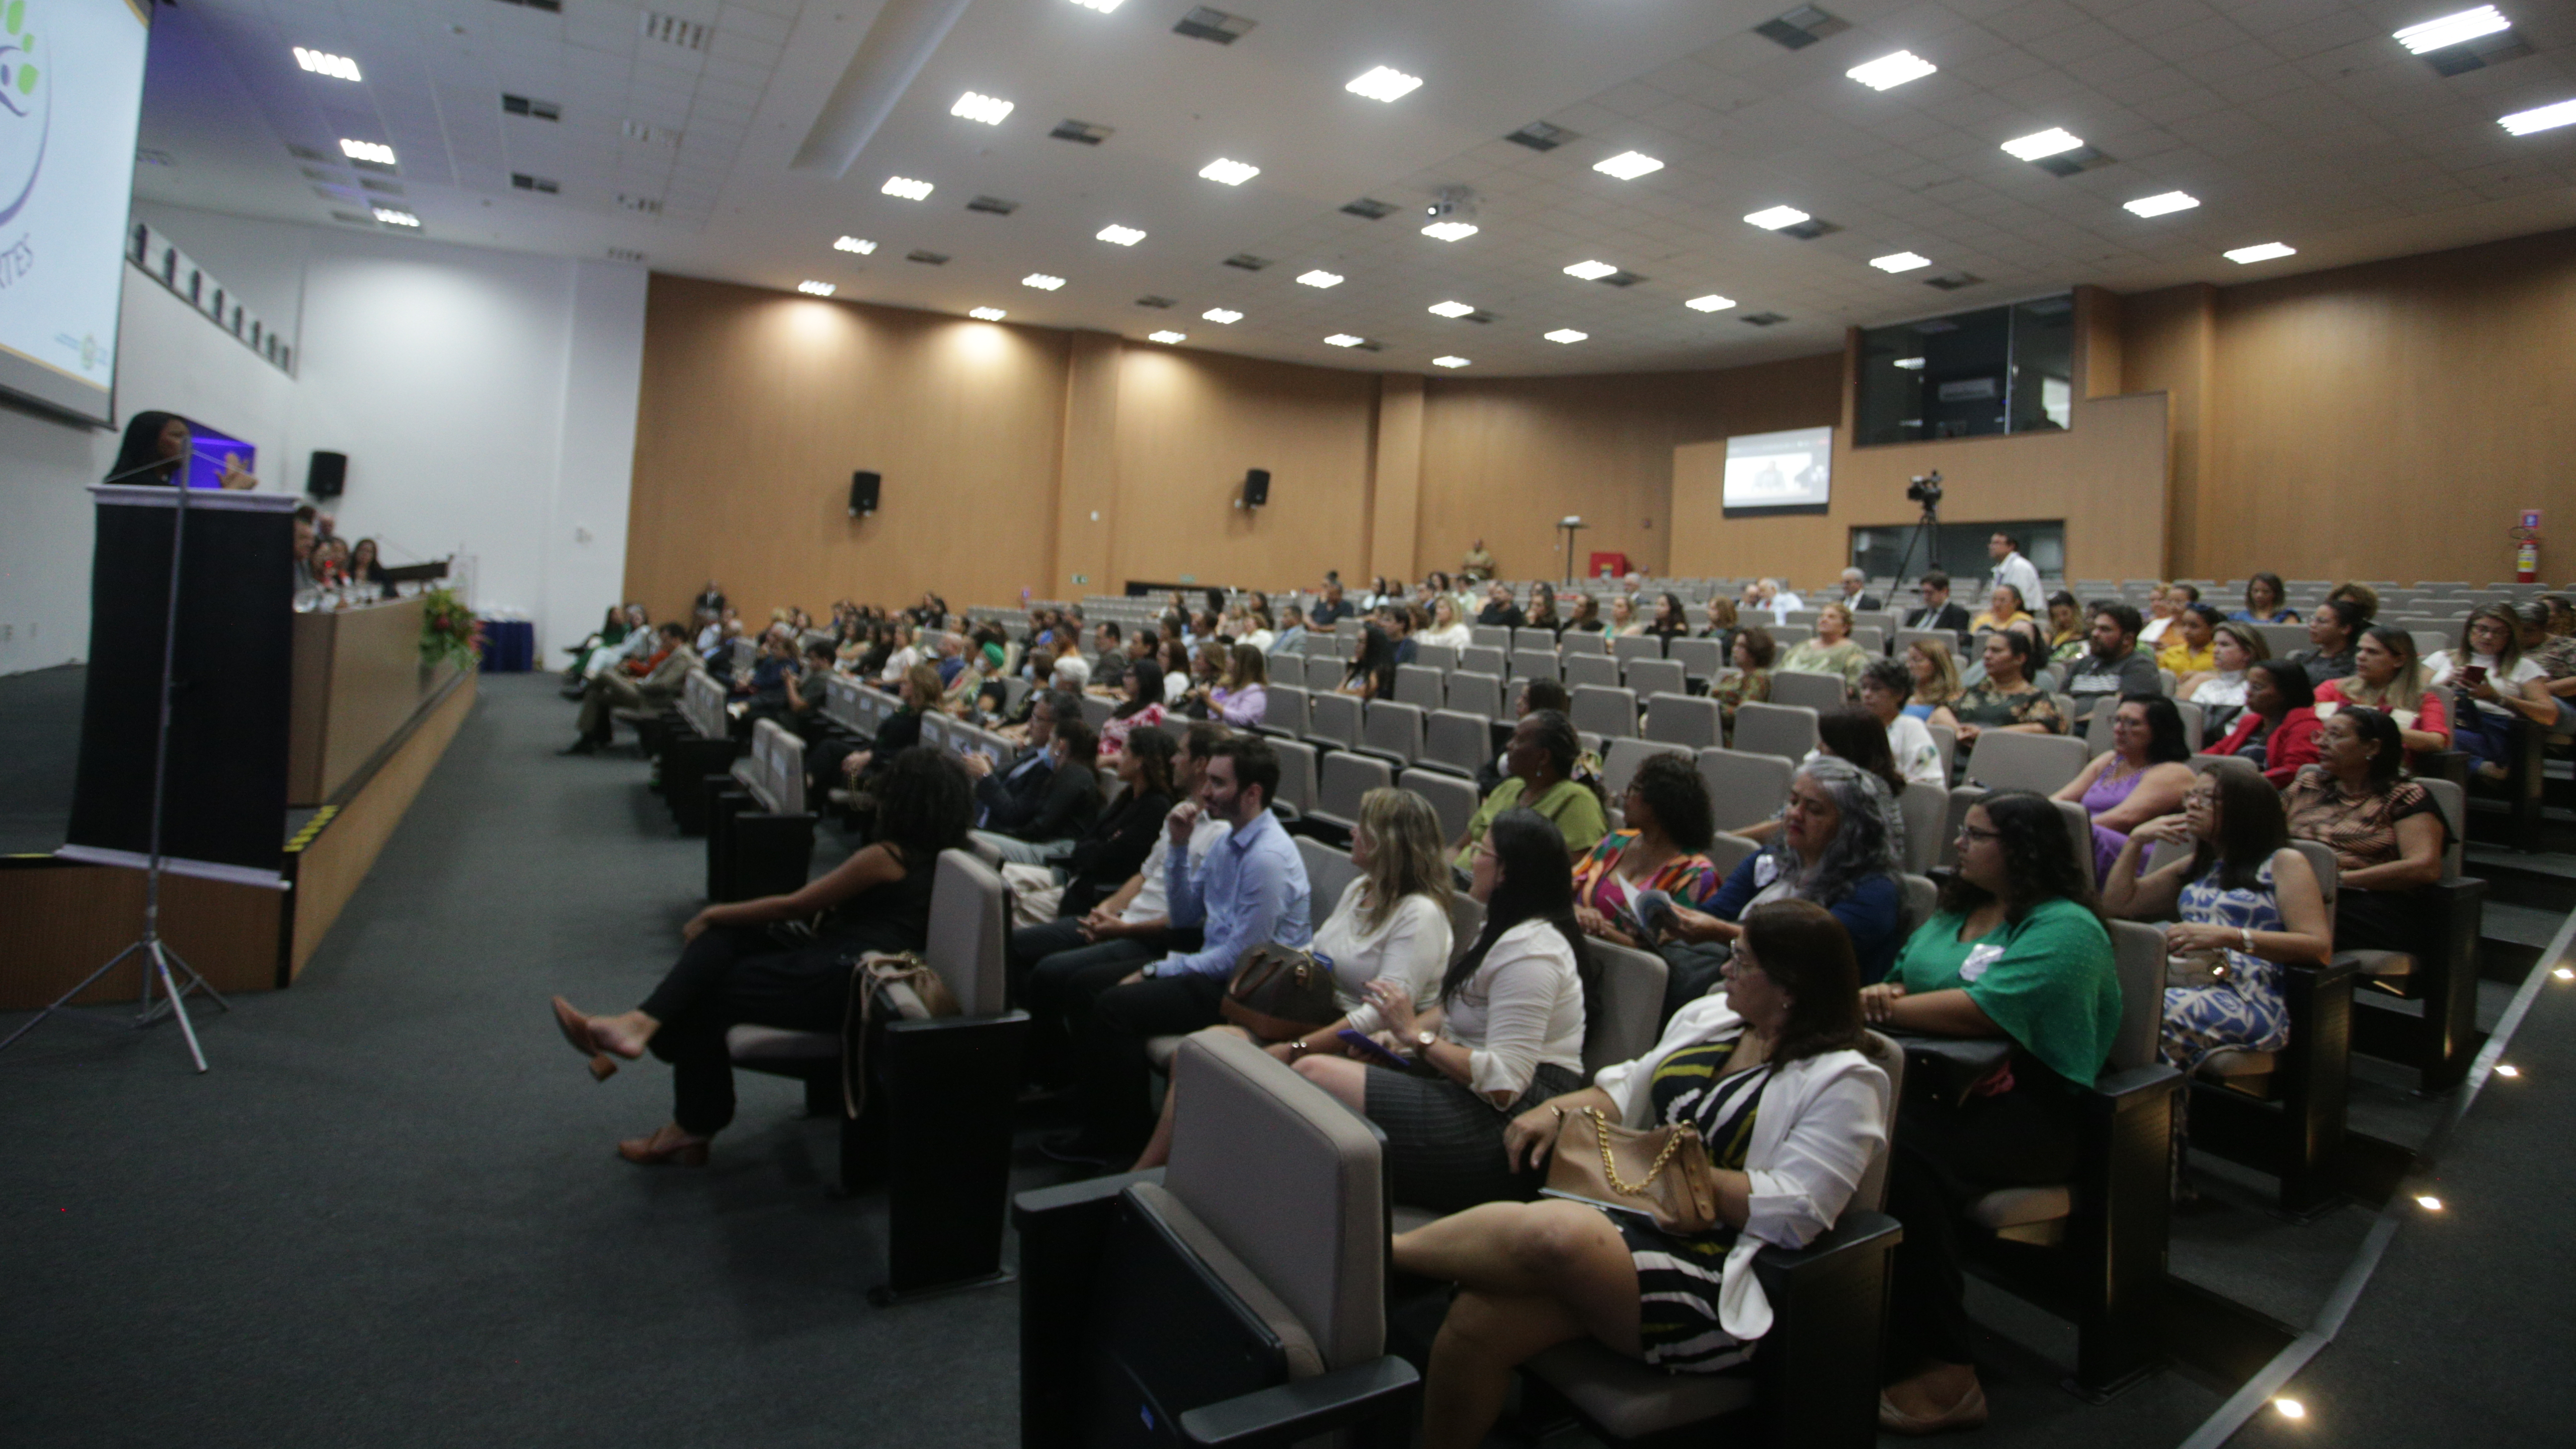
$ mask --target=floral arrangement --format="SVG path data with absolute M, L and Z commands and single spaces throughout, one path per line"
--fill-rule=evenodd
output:
M 424 608 L 420 652 L 424 664 L 434 666 L 445 660 L 454 660 L 460 667 L 473 668 L 480 659 L 484 641 L 481 623 L 452 589 L 442 588 L 423 593 Z

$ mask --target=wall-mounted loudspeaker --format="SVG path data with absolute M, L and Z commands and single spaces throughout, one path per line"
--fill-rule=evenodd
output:
M 310 496 L 319 499 L 332 499 L 340 497 L 344 491 L 347 460 L 345 453 L 316 450 L 310 456 L 307 478 L 307 491 Z
M 1247 472 L 1243 487 L 1241 507 L 1258 508 L 1267 503 L 1271 479 L 1271 473 L 1265 469 L 1252 469 Z
M 881 479 L 879 473 L 871 471 L 853 471 L 848 507 L 850 516 L 857 517 L 874 513 L 878 509 Z

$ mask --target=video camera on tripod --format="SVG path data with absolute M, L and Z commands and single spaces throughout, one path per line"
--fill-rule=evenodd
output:
M 1938 508 L 1944 493 L 1942 474 L 1937 470 L 1925 475 L 1916 475 L 1910 479 L 1906 495 L 1909 500 L 1922 504 L 1927 511 Z

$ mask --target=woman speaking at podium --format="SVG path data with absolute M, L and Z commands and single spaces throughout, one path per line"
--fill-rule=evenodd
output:
M 192 450 L 194 426 L 188 419 L 168 412 L 146 411 L 133 415 L 127 426 L 116 462 L 107 482 L 137 485 L 183 485 L 182 475 Z M 242 468 L 237 454 L 227 454 L 220 482 L 224 489 L 249 490 L 258 487 L 258 479 Z

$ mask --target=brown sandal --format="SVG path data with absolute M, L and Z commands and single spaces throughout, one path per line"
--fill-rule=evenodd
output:
M 603 1082 L 616 1073 L 619 1068 L 614 1058 L 599 1047 L 590 1030 L 589 1019 L 559 995 L 552 998 L 551 1004 L 556 1023 L 568 1042 L 577 1050 L 589 1058 L 588 1068 L 594 1080 Z

